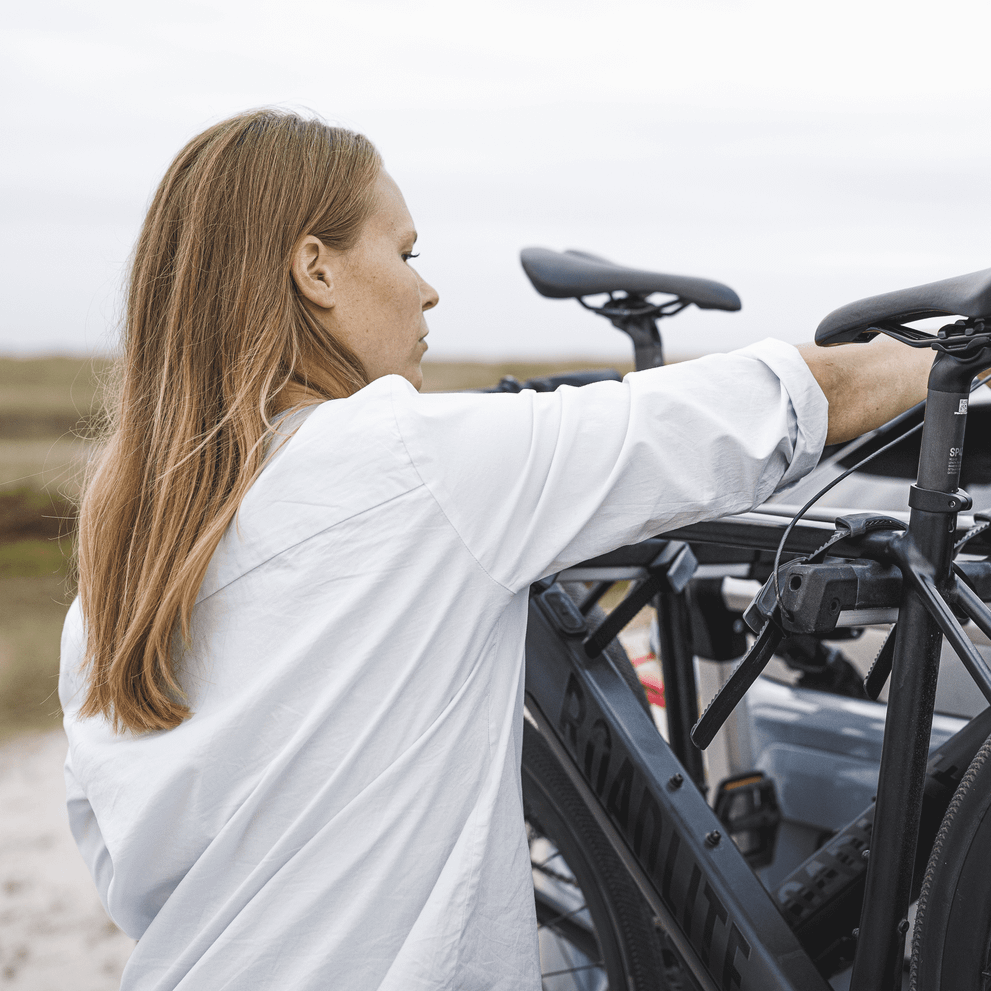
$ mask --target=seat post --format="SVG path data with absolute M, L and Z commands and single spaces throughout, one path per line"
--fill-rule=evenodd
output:
M 613 325 L 630 336 L 634 346 L 634 363 L 637 371 L 664 365 L 663 346 L 656 319 L 652 314 L 618 316 L 610 318 Z

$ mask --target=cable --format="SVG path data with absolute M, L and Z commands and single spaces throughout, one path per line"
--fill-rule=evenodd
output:
M 809 509 L 824 495 L 838 483 L 895 445 L 911 436 L 923 427 L 924 420 L 904 432 L 829 482 L 810 499 L 788 523 L 777 547 L 773 567 L 773 580 L 776 604 L 788 617 L 791 613 L 782 605 L 779 582 L 779 568 L 784 546 L 793 529 Z M 991 380 L 991 373 L 981 379 L 977 379 L 972 383 L 970 393 Z M 906 418 L 919 409 L 925 406 L 925 399 L 899 416 Z

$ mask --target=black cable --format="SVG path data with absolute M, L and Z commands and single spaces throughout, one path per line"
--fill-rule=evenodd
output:
M 782 605 L 778 574 L 784 546 L 793 529 L 810 508 L 833 487 L 852 473 L 900 442 L 908 438 L 923 427 L 924 420 L 904 432 L 829 482 L 806 503 L 790 521 L 786 527 L 776 551 L 773 567 L 773 580 L 776 604 L 786 614 L 790 616 L 790 612 Z M 981 379 L 975 380 L 970 389 L 971 394 L 981 386 L 991 381 L 991 373 Z M 906 418 L 919 409 L 925 406 L 925 399 L 900 416 Z

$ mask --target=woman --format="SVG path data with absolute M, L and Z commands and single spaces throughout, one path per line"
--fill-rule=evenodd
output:
M 829 415 L 833 439 L 865 429 L 912 403 L 924 388 L 923 362 L 876 344 L 823 358 L 776 342 L 558 394 L 418 396 L 428 311 L 439 297 L 409 265 L 416 235 L 402 196 L 366 138 L 267 109 L 241 115 L 205 131 L 182 150 L 158 188 L 134 254 L 115 423 L 84 496 L 80 520 L 80 594 L 66 621 L 60 690 L 69 742 L 66 772 L 71 827 L 112 919 L 139 942 L 123 977 L 123 989 L 318 988 L 537 988 L 536 930 L 519 784 L 523 643 L 528 585 L 564 566 L 676 525 L 749 508 L 815 465 L 827 430 L 827 401 L 848 399 Z M 862 383 L 892 372 L 890 387 L 864 407 L 849 399 Z

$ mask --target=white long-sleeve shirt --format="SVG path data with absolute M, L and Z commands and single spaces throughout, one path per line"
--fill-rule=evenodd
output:
M 66 771 L 70 825 L 111 918 L 138 943 L 123 977 L 123 991 L 322 990 L 539 989 L 532 882 L 520 798 L 524 639 L 529 584 L 541 576 L 673 527 L 750 508 L 815 465 L 826 433 L 826 401 L 800 356 L 791 346 L 769 341 L 742 351 L 629 375 L 625 380 L 550 393 L 418 395 L 400 376 L 384 376 L 351 397 L 315 406 L 255 482 L 215 553 L 194 608 L 191 646 L 178 661 L 194 715 L 174 730 L 116 737 L 102 718 L 82 719 L 84 626 L 77 601 L 68 614 L 63 639 L 60 691 L 69 743 Z

